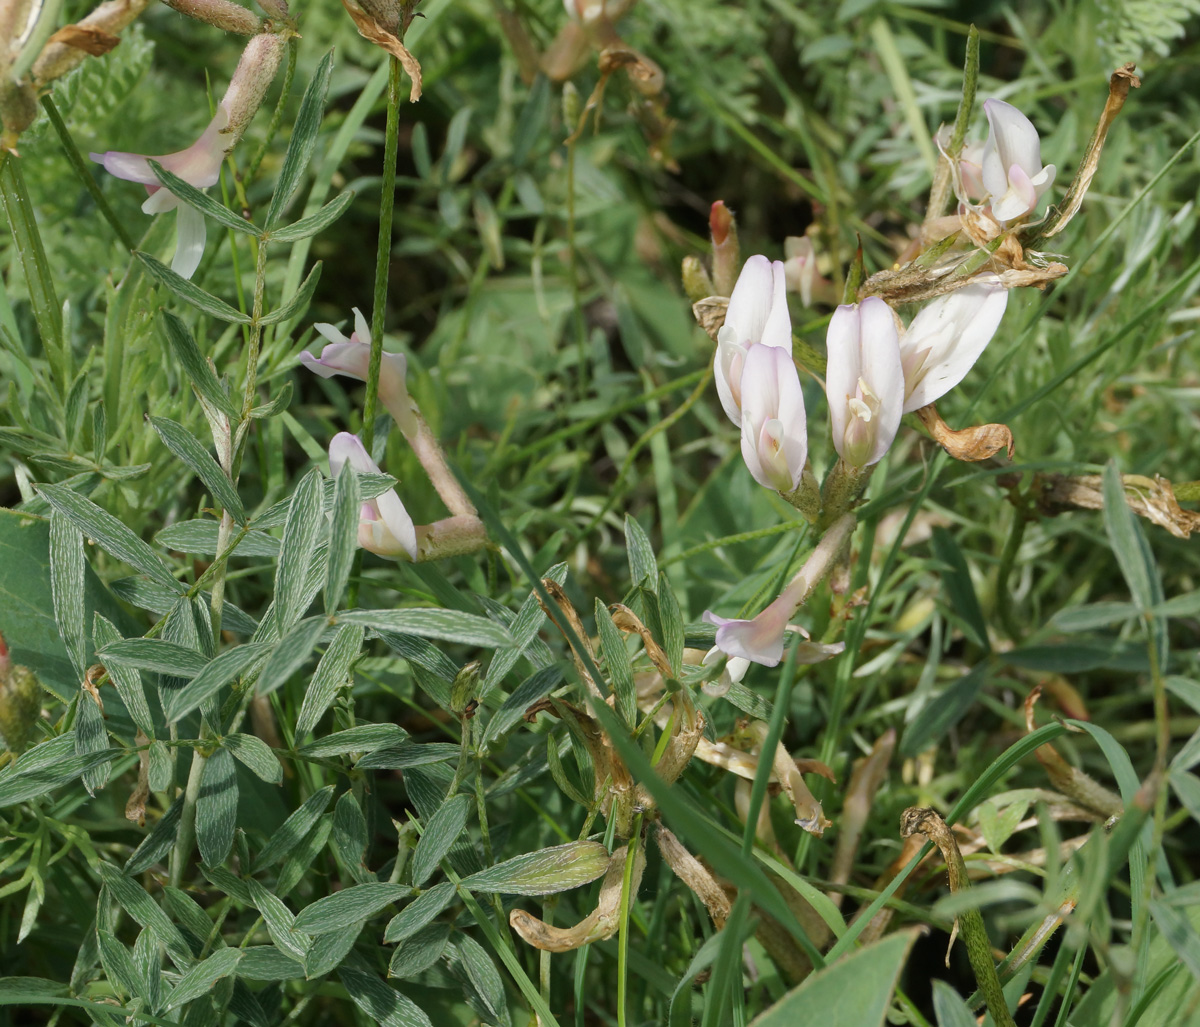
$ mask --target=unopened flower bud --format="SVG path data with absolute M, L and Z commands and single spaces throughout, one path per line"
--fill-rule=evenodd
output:
M 184 15 L 212 25 L 223 30 L 243 35 L 253 35 L 261 30 L 261 19 L 245 8 L 228 0 L 163 0 L 171 8 Z
M 286 0 L 256 0 L 259 6 L 269 17 L 285 21 L 290 21 L 290 12 Z
M 682 282 L 686 293 L 690 301 L 695 303 L 707 297 L 715 295 L 713 283 L 709 275 L 697 257 L 690 255 L 684 258 L 682 265 Z
M 75 24 L 77 28 L 89 32 L 93 31 L 115 37 L 142 13 L 149 4 L 149 0 L 107 0 Z M 33 65 L 32 80 L 40 88 L 44 87 L 67 73 L 86 59 L 88 52 L 63 40 L 52 38 L 43 48 Z
M 479 681 L 481 666 L 480 661 L 473 661 L 463 667 L 456 676 L 451 687 L 450 700 L 451 709 L 455 714 L 462 715 L 474 698 Z
M 229 123 L 225 130 L 232 138 L 229 147 L 240 138 L 259 107 L 279 67 L 286 44 L 282 36 L 264 33 L 254 36 L 246 46 L 229 86 L 220 104 L 229 114 Z
M 3 137 L 0 141 L 0 150 L 15 150 L 18 136 L 34 122 L 38 112 L 38 106 L 34 89 L 28 83 L 2 79 L 0 83 L 0 123 L 3 129 Z
M 732 213 L 723 201 L 718 200 L 712 204 L 709 221 L 713 248 L 713 280 L 717 295 L 730 296 L 737 278 L 740 267 L 740 252 L 736 222 Z
M 11 662 L 4 640 L 0 635 L 0 743 L 14 753 L 22 753 L 41 710 L 40 691 L 36 676 L 29 668 Z
M 561 103 L 563 119 L 568 129 L 573 130 L 578 120 L 580 108 L 579 93 L 572 82 L 568 81 L 563 84 Z

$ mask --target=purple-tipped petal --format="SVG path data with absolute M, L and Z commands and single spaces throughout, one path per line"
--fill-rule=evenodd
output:
M 769 488 L 789 492 L 799 485 L 807 455 L 806 421 L 802 390 L 794 364 L 789 354 L 780 348 L 758 344 L 750 347 L 742 375 L 743 402 L 741 447 L 746 465 L 757 482 Z
M 360 546 L 380 555 L 392 557 L 407 554 L 414 562 L 417 557 L 417 543 L 414 524 L 398 495 L 391 490 L 363 504 L 358 535 Z M 336 478 L 347 461 L 355 470 L 362 472 L 381 473 L 380 468 L 371 458 L 357 436 L 344 432 L 334 435 L 329 447 L 330 474 Z
M 784 635 L 786 628 L 786 619 L 781 625 L 773 614 L 773 604 L 752 620 L 726 619 L 707 611 L 703 615 L 704 620 L 717 626 L 716 646 L 730 656 L 770 667 L 777 666 L 782 660 Z

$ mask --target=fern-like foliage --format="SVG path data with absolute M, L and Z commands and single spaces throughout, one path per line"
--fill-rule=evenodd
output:
M 1149 50 L 1163 57 L 1169 56 L 1172 42 L 1185 35 L 1185 22 L 1200 13 L 1200 0 L 1100 0 L 1099 7 L 1102 14 L 1099 32 L 1101 46 L 1114 63 L 1137 61 Z

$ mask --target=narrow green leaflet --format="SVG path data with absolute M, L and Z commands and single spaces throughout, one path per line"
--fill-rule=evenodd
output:
M 153 720 L 139 672 L 135 669 L 114 663 L 105 667 L 108 675 L 136 726 L 151 739 L 155 736 Z M 123 639 L 114 624 L 97 611 L 93 619 L 93 642 L 98 649 Z
M 488 725 L 481 746 L 485 750 L 518 723 L 530 705 L 544 697 L 561 684 L 563 676 L 562 667 L 555 665 L 538 670 L 519 685 L 505 700 Z
M 462 886 L 470 891 L 533 896 L 552 894 L 572 889 L 597 879 L 607 871 L 611 858 L 604 845 L 596 841 L 575 841 L 518 856 L 471 875 L 462 881 Z
M 169 1010 L 173 1010 L 208 993 L 216 981 L 235 972 L 242 957 L 242 950 L 234 948 L 219 949 L 206 959 L 196 964 L 183 975 L 168 999 L 165 1007 Z
M 415 977 L 441 959 L 451 932 L 451 925 L 447 923 L 432 923 L 411 934 L 407 939 L 400 942 L 393 955 L 389 965 L 388 976 L 398 978 Z
M 368 919 L 389 905 L 412 894 L 412 889 L 404 885 L 376 882 L 353 886 L 316 900 L 297 915 L 295 923 L 296 929 L 308 934 L 317 935 L 344 929 L 355 923 Z
M 948 610 L 972 642 L 986 650 L 990 648 L 985 621 L 971 578 L 966 560 L 952 534 L 944 528 L 938 527 L 933 530 L 932 547 L 935 558 L 949 569 L 942 571 L 942 581 L 945 592 Z
M 151 417 L 150 422 L 168 448 L 196 473 L 221 509 L 227 512 L 239 523 L 245 523 L 246 515 L 236 489 L 229 478 L 199 441 L 183 426 L 167 418 Z
M 945 981 L 933 979 L 933 1005 L 939 1027 L 975 1027 L 977 1021 L 960 995 Z
M 1151 609 L 1160 598 L 1161 585 L 1156 589 L 1157 569 L 1136 517 L 1126 502 L 1123 482 L 1115 464 L 1111 462 L 1105 467 L 1103 488 L 1105 526 L 1114 552 L 1134 601 L 1143 612 Z
M 411 859 L 411 880 L 414 887 L 421 887 L 435 870 L 464 829 L 472 811 L 473 803 L 466 795 L 457 795 L 450 798 L 427 822 Z
M 338 969 L 338 976 L 354 1003 L 375 1022 L 385 1027 L 433 1027 L 427 1016 L 416 1004 L 381 980 L 374 973 L 350 966 L 343 966 Z
M 329 50 L 321 60 L 304 94 L 294 125 L 292 135 L 265 219 L 265 226 L 269 231 L 286 208 L 296 190 L 312 156 L 323 115 L 333 64 L 333 51 Z
M 295 810 L 272 836 L 254 863 L 253 872 L 257 873 L 276 862 L 286 857 L 307 834 L 317 822 L 327 807 L 333 795 L 334 787 L 330 784 L 311 795 L 299 808 Z
M 300 316 L 307 309 L 320 279 L 323 265 L 319 260 L 314 265 L 294 295 L 279 307 L 260 318 L 260 323 L 264 325 L 274 324 Z
M 209 664 L 203 655 L 194 649 L 164 639 L 150 638 L 133 638 L 114 641 L 97 650 L 96 656 L 107 666 L 110 662 L 141 670 L 151 671 L 178 677 L 193 678 L 201 673 Z
M 342 625 L 320 660 L 305 694 L 297 722 L 295 734 L 298 738 L 312 731 L 334 701 L 338 692 L 347 682 L 351 668 L 360 653 L 363 639 L 363 628 L 357 625 Z
M 23 771 L 20 766 L 0 775 L 0 809 L 50 792 L 92 770 L 108 763 L 124 754 L 124 749 L 112 748 L 71 755 L 59 759 L 52 765 Z M 69 741 L 74 742 L 74 733 Z
M 652 546 L 646 534 L 637 521 L 627 514 L 624 523 L 625 536 L 631 581 L 634 586 L 643 585 L 652 591 L 656 591 L 658 587 L 658 569 Z
M 66 486 L 49 484 L 39 486 L 39 492 L 53 507 L 64 515 L 81 531 L 112 556 L 134 567 L 158 583 L 178 593 L 185 591 L 184 586 L 175 579 L 161 558 L 124 524 L 98 506 Z
M 105 751 L 108 745 L 108 735 L 105 725 L 104 717 L 97 704 L 85 690 L 80 696 L 77 712 L 75 728 L 75 745 L 76 755 L 82 757 Z M 83 770 L 82 779 L 85 788 L 91 796 L 108 782 L 111 763 L 105 762 Z
M 243 955 L 237 967 L 238 977 L 261 981 L 282 981 L 303 978 L 305 966 L 273 945 L 256 945 L 242 950 Z
M 869 1027 L 882 1027 L 898 978 L 917 935 L 914 929 L 891 935 L 816 972 L 752 1022 L 750 1027 L 790 1027 L 804 1023 Z
M 498 650 L 489 665 L 479 696 L 481 700 L 505 677 L 537 639 L 537 635 L 545 622 L 546 616 L 540 605 L 537 592 L 530 592 L 509 627 L 515 645 Z M 559 562 L 544 575 L 560 585 L 566 580 L 567 566 Z
M 222 744 L 236 759 L 250 769 L 260 779 L 271 784 L 281 784 L 283 776 L 283 769 L 279 760 L 269 746 L 255 735 L 239 733 L 225 737 Z
M 636 691 L 630 657 L 625 645 L 623 636 L 616 627 L 605 604 L 598 597 L 595 601 L 594 614 L 600 645 L 600 651 L 616 701 L 616 711 L 627 727 L 633 727 L 636 721 Z
M 319 233 L 336 221 L 345 212 L 356 194 L 352 191 L 344 191 L 313 214 L 284 227 L 271 231 L 267 239 L 272 242 L 291 242 L 309 238 Z
M 320 616 L 300 620 L 275 646 L 263 667 L 256 686 L 257 694 L 266 695 L 281 687 L 310 657 L 314 646 L 327 625 L 327 619 Z
M 354 623 L 377 629 L 487 648 L 496 648 L 513 645 L 513 639 L 506 629 L 487 618 L 458 611 L 435 608 L 405 608 L 396 610 L 352 610 L 339 613 L 336 619 L 341 623 Z
M 979 664 L 947 687 L 937 697 L 926 703 L 905 730 L 899 751 L 906 756 L 913 756 L 944 737 L 950 730 L 969 710 L 986 679 L 986 664 Z
M 456 895 L 456 888 L 451 882 L 442 882 L 423 892 L 390 921 L 385 929 L 384 941 L 388 943 L 401 941 L 415 934 L 425 927 L 449 905 Z
M 138 882 L 124 875 L 115 866 L 101 861 L 96 867 L 96 872 L 111 895 L 130 917 L 143 927 L 148 927 L 154 932 L 160 943 L 164 944 L 173 962 L 181 969 L 192 964 L 193 959 L 189 948 L 181 932 Z
M 77 675 L 82 681 L 87 665 L 87 647 L 84 635 L 85 607 L 85 568 L 82 533 L 61 511 L 56 509 L 51 512 L 49 531 L 49 545 L 51 588 L 56 623 Z
M 347 584 L 357 548 L 358 528 L 361 509 L 360 489 L 357 474 L 348 460 L 343 466 L 336 482 L 324 594 L 324 608 L 327 615 L 333 614 L 339 605 Z
M 409 738 L 409 734 L 396 724 L 385 723 L 381 724 L 365 724 L 334 733 L 303 746 L 297 750 L 299 754 L 312 758 L 337 756 L 349 753 L 368 753 L 383 747 L 404 744 Z
M 1196 980 L 1200 981 L 1200 936 L 1186 917 L 1168 903 L 1159 899 L 1150 899 L 1149 906 L 1151 915 L 1169 944 Z
M 341 864 L 358 883 L 366 883 L 374 879 L 365 862 L 368 840 L 367 822 L 352 790 L 347 790 L 340 797 L 335 807 L 331 840 L 331 846 Z
M 141 873 L 150 867 L 164 859 L 173 846 L 182 812 L 183 798 L 181 793 L 130 856 L 124 867 L 124 873 L 131 877 Z
M 459 936 L 456 944 L 462 968 L 476 993 L 491 1015 L 492 1020 L 499 1022 L 503 1020 L 507 1011 L 503 981 L 492 959 L 482 945 L 469 935 L 465 934 Z
M 211 866 L 220 866 L 228 856 L 232 846 L 237 814 L 238 790 L 234 760 L 228 749 L 218 748 L 207 760 L 202 771 L 199 796 L 196 802 L 195 825 L 197 842 L 203 862 Z
M 260 230 L 250 221 L 238 215 L 205 193 L 161 166 L 157 161 L 150 159 L 148 164 L 158 179 L 171 193 L 206 216 L 226 227 L 243 234 L 258 235 Z
M 217 378 L 208 361 L 201 352 L 191 332 L 180 318 L 164 310 L 162 314 L 166 337 L 170 347 L 197 393 L 212 406 L 232 418 L 238 416 L 239 412 Z
M 124 996 L 145 998 L 142 981 L 134 966 L 129 950 L 109 931 L 98 928 L 97 935 L 101 963 L 110 982 L 114 983 Z
M 659 600 L 658 604 L 663 634 L 663 647 L 672 670 L 677 677 L 681 673 L 685 638 L 682 616 L 677 600 L 664 573 L 660 572 L 657 592 Z
M 222 321 L 241 324 L 249 324 L 252 319 L 218 298 L 206 292 L 190 281 L 184 278 L 149 254 L 139 250 L 134 254 L 145 266 L 150 275 L 186 302 L 200 310 Z
M 250 642 L 224 651 L 202 667 L 187 685 L 175 692 L 164 693 L 166 719 L 173 723 L 194 710 L 221 689 L 241 675 L 251 672 L 255 666 L 263 661 L 271 650 L 270 644 Z
M 272 939 L 278 947 L 296 959 L 304 961 L 313 939 L 295 929 L 295 917 L 283 901 L 260 882 L 253 878 L 244 882 L 250 902 L 260 911 Z M 214 873 L 213 880 L 220 888 L 221 884 Z
M 306 958 L 304 972 L 306 977 L 311 980 L 324 976 L 339 966 L 350 952 L 361 933 L 365 923 L 360 923 L 351 926 L 345 930 L 320 935 L 314 938 Z
M 291 500 L 282 540 L 275 582 L 275 619 L 280 635 L 285 635 L 304 612 L 302 604 L 307 592 L 305 587 L 307 575 L 324 521 L 322 478 L 320 471 L 314 467 L 304 477 L 297 486 Z
M 216 554 L 218 545 L 219 521 L 207 519 L 195 519 L 173 523 L 163 528 L 155 534 L 155 541 L 165 547 L 187 553 Z M 241 557 L 262 557 L 277 558 L 280 546 L 279 540 L 261 531 L 249 530 L 243 535 L 240 531 L 232 537 L 240 539 L 234 552 Z

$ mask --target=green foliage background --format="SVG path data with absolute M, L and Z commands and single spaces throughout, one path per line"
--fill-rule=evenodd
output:
M 587 129 L 569 151 L 562 85 L 524 80 L 491 2 L 426 0 L 407 40 L 424 68 L 425 96 L 402 109 L 385 346 L 409 357 L 409 386 L 456 466 L 511 534 L 501 550 L 417 566 L 364 557 L 350 584 L 363 610 L 440 607 L 464 616 L 434 630 L 368 640 L 315 731 L 296 731 L 327 635 L 310 633 L 259 711 L 270 723 L 202 736 L 195 711 L 168 730 L 156 704 L 157 668 L 140 664 L 156 724 L 145 829 L 123 819 L 137 764 L 136 718 L 106 685 L 106 720 L 97 727 L 52 601 L 48 505 L 33 483 L 67 483 L 149 544 L 170 576 L 192 589 L 212 559 L 218 509 L 198 478 L 167 450 L 145 416 L 169 417 L 206 440 L 206 416 L 163 332 L 160 307 L 179 315 L 237 396 L 250 330 L 199 313 L 132 263 L 71 168 L 45 116 L 21 138 L 20 161 L 63 315 L 71 375 L 52 374 L 14 236 L 0 237 L 0 380 L 7 400 L 0 449 L 0 533 L 0 595 L 0 631 L 46 686 L 37 740 L 55 748 L 46 787 L 0 809 L 0 1022 L 118 1022 L 106 1002 L 141 1003 L 142 1023 L 528 1023 L 538 995 L 560 1023 L 748 1023 L 787 995 L 791 982 L 755 937 L 748 905 L 722 934 L 654 852 L 624 933 L 570 955 L 541 956 L 507 931 L 514 903 L 564 925 L 596 904 L 595 883 L 545 901 L 455 891 L 403 971 L 389 984 L 383 917 L 406 907 L 412 845 L 442 808 L 452 781 L 472 807 L 422 894 L 515 856 L 612 828 L 568 794 L 591 791 L 590 760 L 561 723 L 516 715 L 550 689 L 579 698 L 566 644 L 551 624 L 485 695 L 465 745 L 451 690 L 460 668 L 483 655 L 472 616 L 511 626 L 537 575 L 556 570 L 591 632 L 594 601 L 647 604 L 696 648 L 712 644 L 701 612 L 756 613 L 813 544 L 795 510 L 752 481 L 704 371 L 713 353 L 677 282 L 682 257 L 706 252 L 708 205 L 721 198 L 737 213 L 743 252 L 781 257 L 784 238 L 815 227 L 824 273 L 839 283 L 859 238 L 868 272 L 891 266 L 924 213 L 930 132 L 954 117 L 968 20 L 982 30 L 981 96 L 1003 96 L 1033 118 L 1062 193 L 1087 142 L 1117 63 L 1135 59 L 1144 77 L 1114 127 L 1083 211 L 1055 243 L 1073 272 L 1044 292 L 1015 291 L 999 333 L 965 383 L 940 405 L 949 424 L 1007 422 L 1018 441 L 1013 466 L 953 464 L 909 426 L 875 475 L 860 515 L 852 582 L 870 601 L 846 613 L 822 592 L 803 615 L 815 638 L 849 616 L 859 651 L 818 667 L 751 668 L 743 693 L 701 700 L 716 739 L 784 696 L 788 751 L 828 762 L 839 782 L 813 784 L 835 826 L 821 841 L 796 829 L 786 798 L 768 799 L 781 851 L 743 857 L 743 873 L 788 870 L 819 891 L 827 881 L 851 764 L 893 727 L 900 750 L 870 812 L 836 935 L 900 850 L 899 813 L 914 804 L 954 810 L 1014 872 L 976 886 L 993 946 L 1005 954 L 1075 874 L 1079 913 L 1016 984 L 1033 995 L 1019 1023 L 1179 1023 L 1195 1017 L 1199 695 L 1196 544 L 1115 508 L 1051 513 L 1039 507 L 1035 474 L 1159 474 L 1199 498 L 1196 211 L 1200 74 L 1191 4 L 934 4 L 641 0 L 619 24 L 624 40 L 663 67 L 671 132 L 661 161 L 626 80 L 615 75 Z M 205 636 L 203 585 L 186 603 L 146 584 L 145 567 L 88 543 L 82 665 L 94 662 L 94 610 L 132 640 L 168 614 L 160 635 L 204 659 L 245 646 L 274 598 L 285 518 L 324 515 L 291 499 L 336 432 L 362 429 L 362 387 L 296 370 L 315 320 L 343 323 L 372 304 L 386 97 L 383 54 L 360 37 L 337 3 L 306 6 L 279 135 L 266 133 L 283 74 L 234 158 L 242 170 L 266 146 L 245 198 L 261 225 L 305 88 L 331 47 L 335 65 L 312 164 L 287 220 L 351 191 L 348 212 L 310 242 L 272 246 L 264 283 L 269 309 L 289 300 L 315 260 L 324 268 L 307 313 L 265 330 L 257 402 L 282 404 L 252 427 L 238 490 L 254 530 L 228 564 L 226 637 Z M 56 84 L 52 95 L 78 149 L 170 153 L 198 136 L 236 63 L 240 41 L 156 6 L 127 31 L 119 48 Z M 1069 683 L 1100 733 L 1058 736 L 1061 754 L 1130 801 L 1155 761 L 1154 690 L 1165 678 L 1173 761 L 1155 833 L 1107 860 L 1105 829 L 1051 816 L 1046 774 L 1025 748 L 1023 700 L 1034 683 Z M 944 969 L 941 932 L 911 948 L 900 935 L 850 958 L 877 1004 L 856 1022 L 962 1023 L 974 980 L 958 950 Z M 743 838 L 730 774 L 696 763 L 658 805 L 690 850 L 715 864 Z M 198 285 L 247 311 L 255 272 L 247 238 L 212 227 Z M 171 879 L 172 802 L 201 738 L 216 783 L 197 815 L 200 848 Z M 411 450 L 382 418 L 375 452 L 418 524 L 444 515 Z M 141 215 L 141 189 L 94 172 L 107 200 L 145 253 L 170 254 L 173 218 Z M 380 899 L 304 941 L 307 974 L 283 959 L 316 903 L 358 888 Z M 950 925 L 939 872 L 915 873 L 892 924 Z M 564 22 L 561 4 L 531 0 L 511 5 L 534 43 L 544 48 Z M 833 459 L 820 386 L 806 378 L 811 456 L 819 475 Z M 642 527 L 663 577 L 652 600 L 630 567 L 628 517 Z M 821 353 L 829 308 L 792 304 L 799 338 Z M 811 1017 L 846 994 L 819 973 L 799 1000 Z M 228 726 L 252 672 L 204 713 Z M 1058 843 L 1089 831 L 1091 856 L 1070 864 Z M 1148 844 L 1162 843 L 1152 901 L 1142 887 Z M 582 101 L 599 78 L 591 59 L 572 81 Z M 0 769 L 0 796 L 21 794 L 16 766 Z M 320 740 L 372 724 L 350 749 Z M 193 519 L 208 524 L 207 546 L 179 533 Z M 175 992 L 149 998 L 161 964 Z M 216 194 L 238 212 L 228 171 Z M 547 741 L 567 769 L 551 773 Z M 64 23 L 88 10 L 66 2 Z

